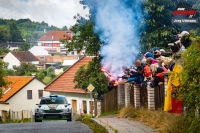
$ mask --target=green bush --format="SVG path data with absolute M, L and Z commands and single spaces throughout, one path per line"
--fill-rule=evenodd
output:
M 200 103 L 200 60 L 200 45 L 197 43 L 200 43 L 200 37 L 196 37 L 192 44 L 183 54 L 181 64 L 183 68 L 181 84 L 181 88 L 179 89 L 178 94 L 179 98 L 183 100 L 184 102 L 184 106 L 186 106 L 190 109 L 189 110 L 187 114 L 187 120 L 190 121 L 191 125 L 190 124 L 189 132 L 196 132 L 200 127 L 199 125 L 200 121 L 199 115 Z

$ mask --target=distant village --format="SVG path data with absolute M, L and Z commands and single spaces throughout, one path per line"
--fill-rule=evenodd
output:
M 4 62 L 8 63 L 7 69 L 13 69 L 19 66 L 22 62 L 31 63 L 35 65 L 39 71 L 41 69 L 46 69 L 51 66 L 55 68 L 55 73 L 57 76 L 51 83 L 47 84 L 36 78 L 35 74 L 33 72 L 32 76 L 9 76 L 5 77 L 8 81 L 12 82 L 7 87 L 3 89 L 2 96 L 0 99 L 0 116 L 4 122 L 8 119 L 21 119 L 25 118 L 24 111 L 26 111 L 26 117 L 31 118 L 34 113 L 34 109 L 39 102 L 42 96 L 46 96 L 52 94 L 65 95 L 68 101 L 68 102 L 72 104 L 73 112 L 75 114 L 88 113 L 92 113 L 94 109 L 94 101 L 90 98 L 88 93 L 83 90 L 79 89 L 74 89 L 75 84 L 73 81 L 76 72 L 81 66 L 86 64 L 91 61 L 93 57 L 84 56 L 84 50 L 79 53 L 76 51 L 70 51 L 70 52 L 66 49 L 64 44 L 62 44 L 60 40 L 65 36 L 72 37 L 73 33 L 69 30 L 65 30 L 61 31 L 51 31 L 47 33 L 38 40 L 36 45 L 32 47 L 27 51 L 18 51 L 20 43 L 18 42 L 0 43 L 0 47 L 7 47 L 10 51 L 10 52 L 0 57 Z M 66 70 L 62 69 L 67 66 Z M 10 118 L 8 118 L 8 113 Z

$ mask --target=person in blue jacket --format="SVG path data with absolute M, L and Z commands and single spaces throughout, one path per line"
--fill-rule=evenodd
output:
M 140 85 L 145 84 L 144 79 L 143 72 L 143 68 L 144 67 L 140 66 L 137 68 L 137 73 L 133 75 L 135 76 L 129 78 L 126 80 L 124 81 L 127 82 L 133 82 L 137 84 L 142 84 Z

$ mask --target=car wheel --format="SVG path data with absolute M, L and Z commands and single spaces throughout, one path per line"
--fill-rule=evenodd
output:
M 69 119 L 66 121 L 72 121 L 72 114 L 70 112 Z
M 38 120 L 36 116 L 37 114 L 35 112 L 35 122 L 42 122 L 42 120 Z

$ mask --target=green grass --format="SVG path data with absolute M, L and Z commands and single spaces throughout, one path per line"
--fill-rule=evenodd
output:
M 5 122 L 0 122 L 0 124 L 13 123 L 22 123 L 31 122 L 31 118 L 24 118 L 26 119 L 18 120 L 8 120 Z
M 119 110 L 114 110 L 116 111 L 106 112 L 101 114 L 100 117 L 105 116 L 117 114 L 119 113 Z
M 82 119 L 81 122 L 87 124 L 93 131 L 93 133 L 108 133 L 108 132 L 105 127 L 104 127 L 92 120 L 88 118 L 86 119 Z

